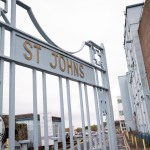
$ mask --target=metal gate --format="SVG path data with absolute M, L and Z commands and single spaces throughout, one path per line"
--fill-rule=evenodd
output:
M 6 14 L 8 10 L 8 0 L 1 0 L 4 4 L 4 8 L 0 8 L 0 17 L 4 18 L 0 23 L 0 113 L 3 117 L 3 109 L 4 95 L 3 88 L 4 74 L 4 63 L 8 61 L 9 65 L 9 122 L 8 126 L 9 130 L 8 134 L 9 144 L 9 150 L 15 150 L 15 121 L 16 85 L 15 78 L 16 80 L 16 65 L 22 66 L 31 70 L 32 70 L 33 101 L 31 102 L 33 105 L 33 134 L 34 138 L 33 145 L 34 149 L 39 149 L 38 138 L 38 121 L 37 100 L 38 96 L 37 89 L 37 72 L 42 72 L 42 90 L 43 96 L 42 101 L 43 105 L 44 127 L 44 149 L 48 150 L 49 148 L 48 122 L 47 97 L 47 86 L 46 75 L 50 74 L 58 78 L 59 92 L 59 102 L 61 118 L 61 128 L 62 148 L 63 150 L 70 149 L 72 150 L 77 149 L 101 149 L 106 150 L 108 146 L 112 150 L 117 150 L 116 136 L 113 115 L 112 106 L 109 83 L 104 45 L 98 45 L 91 41 L 84 42 L 84 46 L 89 47 L 90 57 L 90 63 L 89 63 L 74 56 L 69 52 L 63 50 L 50 40 L 38 23 L 33 14 L 30 7 L 18 0 L 11 0 L 11 21 L 8 20 Z M 16 6 L 24 8 L 25 9 L 36 28 L 42 36 L 47 42 L 47 43 L 21 31 L 16 28 Z M 72 106 L 70 81 L 71 82 L 77 83 L 77 88 L 79 95 L 80 108 L 79 109 L 81 118 L 82 130 L 82 135 L 74 135 L 73 129 Z M 89 101 L 88 88 L 92 89 L 93 95 L 92 100 L 95 106 L 95 111 L 97 130 L 93 135 L 91 131 L 91 119 Z M 64 94 L 66 94 L 69 128 L 69 135 L 70 139 L 69 144 L 69 149 L 66 141 L 65 128 L 65 126 Z M 55 150 L 59 149 L 58 144 L 59 137 L 55 136 L 49 138 L 54 141 L 53 147 Z M 10 56 L 5 56 L 4 46 L 6 41 L 10 46 Z M 28 138 L 27 140 L 19 141 L 22 149 L 27 149 Z M 5 32 L 10 32 L 10 42 L 5 40 Z M 108 136 L 105 132 L 104 119 L 105 117 L 108 131 Z M 1 147 L 3 150 L 2 140 L 1 142 Z M 84 126 L 87 125 L 87 132 Z M 85 120 L 87 120 L 87 124 L 85 124 Z M 88 136 L 85 135 L 88 131 Z M 25 72 L 23 77 L 25 79 Z M 64 87 L 64 80 L 66 85 Z

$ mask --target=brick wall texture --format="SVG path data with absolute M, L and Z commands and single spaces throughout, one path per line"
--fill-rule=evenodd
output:
M 146 0 L 146 3 L 145 1 L 142 17 L 140 23 L 139 29 L 138 31 L 141 45 L 143 56 L 146 72 L 148 80 L 149 88 L 150 86 L 150 0 Z

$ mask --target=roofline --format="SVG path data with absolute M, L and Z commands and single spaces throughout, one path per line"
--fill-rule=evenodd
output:
M 128 8 L 131 8 L 144 5 L 144 1 L 143 3 L 141 3 L 130 5 L 126 6 L 126 12 Z
M 140 6 L 144 6 L 144 2 L 142 3 L 140 3 L 126 6 L 125 16 L 128 16 L 127 15 L 127 9 Z M 125 22 L 124 25 L 125 23 L 124 28 L 125 30 L 126 26 L 126 17 L 125 18 Z M 125 31 L 124 33 L 124 46 L 125 44 Z

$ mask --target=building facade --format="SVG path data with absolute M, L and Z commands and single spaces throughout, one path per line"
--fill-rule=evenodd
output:
M 126 130 L 125 120 L 123 107 L 122 100 L 120 96 L 118 96 L 117 99 L 117 104 L 118 108 L 119 118 L 120 130 L 122 131 Z
M 16 123 L 21 124 L 22 124 L 22 123 L 27 125 L 28 139 L 29 140 L 28 147 L 29 148 L 33 147 L 34 139 L 34 134 L 33 119 L 33 114 L 31 113 L 27 114 L 20 114 L 15 116 L 16 118 Z M 41 145 L 41 132 L 40 128 L 41 130 L 40 125 L 40 117 L 39 115 L 37 116 L 38 122 L 38 132 L 37 130 L 38 134 L 37 132 L 38 136 L 38 145 Z
M 147 47 L 144 46 L 148 39 L 150 39 L 147 34 L 148 34 L 148 30 L 150 33 L 150 28 L 148 28 L 146 20 L 146 15 L 149 22 L 150 10 L 150 1 L 147 0 L 144 5 L 144 3 L 128 6 L 126 7 L 125 20 L 124 44 L 124 45 L 126 57 L 127 62 L 128 72 L 126 76 L 128 87 L 132 113 L 135 120 L 138 131 L 144 134 L 150 134 L 150 98 L 149 83 L 150 79 L 148 71 L 148 54 L 150 54 L 150 52 L 148 53 L 149 46 L 147 43 Z M 146 13 L 145 11 L 146 8 Z M 143 45 L 142 47 L 140 46 Z
M 51 137 L 58 137 L 58 142 L 62 142 L 61 129 L 61 119 L 62 118 L 53 116 L 50 114 L 48 114 L 48 135 L 49 143 L 47 144 L 52 145 L 54 144 L 52 140 L 51 141 Z M 28 137 L 29 142 L 28 144 L 28 148 L 32 148 L 33 147 L 34 139 L 34 130 L 33 121 L 34 117 L 33 119 L 33 114 L 31 113 L 29 114 L 24 114 L 16 115 L 16 123 L 21 124 L 23 123 L 27 125 Z M 38 145 L 41 146 L 45 146 L 45 142 L 44 138 L 45 140 L 44 133 L 44 127 L 43 123 L 44 125 L 43 119 L 44 115 L 43 114 L 39 114 L 37 115 L 38 123 L 38 132 L 37 130 L 38 138 Z
M 150 66 L 149 68 L 150 62 L 150 1 L 148 0 L 145 3 L 143 11 L 142 16 L 139 27 L 138 31 L 141 47 L 142 52 L 143 56 L 143 58 L 145 66 L 146 73 L 148 81 L 149 88 L 150 86 Z
M 50 138 L 53 137 L 58 137 L 58 142 L 62 142 L 62 138 L 61 129 L 62 125 L 61 127 L 61 118 L 59 117 L 55 117 L 50 114 L 52 113 L 48 113 L 47 115 L 48 127 L 48 144 L 50 145 L 54 145 L 54 141 Z M 45 146 L 45 142 L 44 127 L 44 114 L 42 113 L 40 113 L 40 126 L 41 136 L 42 146 Z
M 129 94 L 128 84 L 127 80 L 127 76 L 126 75 L 124 76 L 120 76 L 118 77 L 120 89 L 122 103 L 122 107 L 124 115 L 125 124 L 128 131 L 130 131 L 130 129 L 133 131 L 137 130 L 136 129 L 135 121 L 133 112 L 132 111 L 131 102 Z

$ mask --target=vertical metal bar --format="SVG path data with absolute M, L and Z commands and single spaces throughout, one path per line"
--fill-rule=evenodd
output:
M 102 106 L 101 101 L 105 100 L 104 99 L 104 96 L 101 94 L 99 93 L 101 92 L 99 88 L 98 90 L 99 102 L 100 113 L 101 123 L 102 129 L 103 143 L 103 149 L 106 150 L 106 143 L 104 129 L 103 119 L 102 110 Z
M 89 47 L 90 59 L 90 60 L 93 65 L 94 56 L 92 50 L 93 52 L 93 46 L 91 46 Z
M 70 88 L 69 79 L 66 79 L 67 93 L 67 98 L 68 106 L 68 110 L 69 122 L 70 134 L 70 138 L 71 150 L 74 150 L 74 146 L 73 135 L 73 131 L 72 120 L 72 116 L 71 103 L 70 92 Z
M 109 121 L 109 115 L 107 111 L 106 118 L 107 125 L 108 131 L 108 137 L 109 145 L 109 149 L 112 149 L 111 138 L 111 125 Z M 106 105 L 106 110 L 107 108 L 107 103 Z M 105 99 L 106 99 L 106 98 L 105 97 Z
M 65 124 L 64 119 L 65 121 L 64 112 L 64 107 L 63 92 L 62 79 L 63 78 L 59 77 L 59 85 L 60 99 L 60 103 L 61 117 L 61 123 L 62 121 L 61 126 L 62 124 L 61 128 L 62 134 L 63 146 L 63 150 L 66 150 L 66 144 L 65 129 Z
M 9 148 L 10 150 L 14 150 L 15 148 L 15 63 L 11 62 L 10 63 L 9 78 L 9 139 L 12 139 L 10 140 L 9 141 Z M 14 51 L 14 40 L 13 42 L 14 37 L 14 33 L 12 31 L 11 37 L 11 57 L 13 57 L 13 53 L 12 51 Z
M 34 134 L 34 149 L 37 150 L 38 150 L 38 125 L 37 110 L 37 83 L 36 79 L 37 81 L 36 74 L 36 70 L 34 69 L 32 70 L 33 76 L 33 117 L 34 121 L 33 119 Z
M 100 111 L 100 115 L 99 113 L 101 122 L 102 135 L 101 136 L 103 135 L 103 137 L 101 137 L 101 141 L 102 145 L 102 149 L 106 149 L 106 144 L 104 131 L 103 118 L 102 111 L 101 102 L 100 98 L 101 99 L 100 91 L 101 90 L 97 89 L 98 95 L 98 99 L 99 103 L 98 101 Z M 96 80 L 98 85 L 99 85 L 98 71 L 96 70 L 95 69 Z M 103 138 L 103 142 L 102 144 L 102 140 Z
M 97 143 L 97 135 L 93 135 L 94 137 L 94 146 L 96 150 L 98 148 Z
M 112 150 L 117 150 L 118 149 L 117 144 L 117 140 L 115 126 L 114 118 L 112 117 L 114 117 L 112 107 L 112 105 L 110 105 L 110 96 L 108 92 L 106 94 L 106 99 L 107 113 L 108 119 L 109 129 L 109 133 L 111 138 L 110 143 L 113 143 L 111 144 L 112 146 Z
M 12 27 L 16 27 L 16 0 L 11 0 L 11 25 Z
M 58 140 L 54 140 L 54 150 L 58 150 Z
M 110 109 L 110 105 L 108 103 L 107 95 L 106 91 L 103 91 L 103 95 L 106 102 L 106 108 L 107 112 L 106 117 L 108 130 L 108 134 L 109 144 L 109 148 L 112 149 L 113 149 L 112 140 L 112 125 L 110 121 L 111 121 L 111 115 L 109 109 Z M 103 76 L 103 75 L 102 74 L 102 76 Z
M 88 85 L 84 84 L 85 96 L 86 109 L 87 117 L 88 127 L 88 131 L 89 135 L 88 133 L 89 139 L 89 144 L 91 150 L 92 148 L 92 142 L 91 129 L 90 117 L 89 106 L 88 97 L 87 90 L 87 86 Z
M 0 59 L 0 116 L 2 116 L 3 110 L 3 75 L 4 65 L 4 61 L 1 57 Z M 0 55 L 3 55 L 4 53 L 4 28 L 2 27 L 0 27 Z M 2 149 L 2 143 L 0 140 L 0 150 Z
M 108 113 L 107 111 L 109 118 L 109 125 L 111 126 L 110 135 L 111 133 L 110 137 L 111 135 L 111 141 L 110 141 L 112 145 L 112 150 L 117 150 L 118 148 L 117 144 L 116 140 L 117 141 L 115 128 L 114 121 L 113 110 L 111 109 L 113 109 L 111 97 L 110 88 L 109 80 L 108 75 L 107 63 L 106 58 L 104 45 L 102 43 L 101 46 L 103 48 L 102 57 L 102 62 L 104 65 L 106 72 L 105 71 L 105 76 L 103 75 L 102 81 L 105 87 L 109 89 L 106 94 L 107 106 L 108 106 L 107 109 Z
M 95 104 L 96 114 L 97 123 L 98 131 L 98 137 L 100 146 L 102 146 L 101 133 L 100 120 L 99 113 L 98 104 L 97 95 L 97 91 L 96 87 L 93 87 L 94 97 Z
M 9 148 L 10 150 L 14 150 L 15 144 L 15 63 L 11 62 L 10 65 L 10 72 L 9 85 L 9 89 L 10 87 L 9 92 L 9 139 L 12 139 L 10 140 L 9 141 Z
M 43 106 L 44 120 L 44 131 L 45 145 L 45 150 L 49 150 L 48 137 L 48 122 L 47 117 L 48 119 L 47 114 L 47 96 L 46 81 L 46 73 L 44 72 L 42 72 L 43 87 Z
M 15 148 L 15 64 L 14 62 L 10 62 L 10 71 L 9 75 L 10 73 L 9 79 L 10 77 L 9 82 L 9 140 L 10 138 L 9 143 L 9 150 L 14 150 Z M 16 0 L 11 0 L 11 26 L 15 28 L 16 26 Z M 15 44 L 14 42 L 15 34 L 12 30 L 11 35 L 10 55 L 12 57 L 14 56 Z
M 4 72 L 3 74 L 4 68 L 4 61 L 1 57 L 0 59 L 0 115 L 2 115 L 3 109 L 3 76 Z M 4 55 L 4 41 L 5 33 L 5 29 L 6 28 L 2 27 L 0 29 L 0 55 Z
M 80 138 L 77 137 L 77 144 L 78 150 L 81 150 L 80 143 Z
M 0 140 L 0 150 L 4 149 L 2 147 L 2 140 Z M 1 127 L 0 128 L 0 132 L 2 132 Z
M 85 122 L 84 116 L 84 112 L 83 108 L 84 110 L 83 105 L 83 98 L 82 91 L 81 84 L 82 83 L 78 82 L 79 89 L 80 103 L 81 114 L 82 124 L 83 140 L 84 142 L 84 150 L 88 149 L 87 148 L 86 138 L 85 131 L 85 123 L 84 120 Z
M 95 104 L 96 114 L 97 122 L 98 130 L 99 144 L 101 148 L 102 146 L 102 141 L 101 132 L 100 121 L 99 116 L 100 112 L 98 108 L 98 99 L 97 95 L 98 97 L 97 92 L 98 92 L 96 88 L 94 87 L 93 86 L 94 96 Z M 94 60 L 95 57 L 93 51 L 94 50 L 92 45 L 91 47 L 90 45 L 89 49 L 90 53 L 90 59 L 92 64 L 94 64 L 93 60 Z M 95 79 L 95 84 L 98 85 L 99 85 L 99 83 L 97 71 L 98 70 L 94 69 Z

